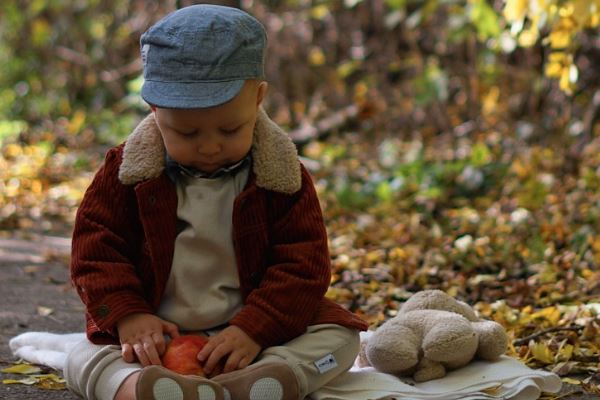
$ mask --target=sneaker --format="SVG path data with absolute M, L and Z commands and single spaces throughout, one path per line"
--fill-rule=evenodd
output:
M 142 369 L 136 385 L 136 398 L 142 400 L 225 400 L 223 388 L 218 384 L 206 378 L 189 375 L 181 375 L 160 366 L 149 366 Z
M 219 375 L 213 378 L 213 381 L 219 384 L 223 388 L 225 400 L 299 400 L 299 386 L 295 375 L 290 367 L 284 363 L 263 363 L 265 364 L 252 365 L 243 369 L 228 373 Z

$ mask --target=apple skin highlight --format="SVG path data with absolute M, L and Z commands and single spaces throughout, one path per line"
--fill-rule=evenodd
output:
M 197 356 L 200 351 L 209 341 L 206 337 L 194 335 L 183 335 L 174 339 L 169 342 L 161 360 L 164 367 L 170 370 L 183 375 L 194 375 L 204 377 L 205 374 Z

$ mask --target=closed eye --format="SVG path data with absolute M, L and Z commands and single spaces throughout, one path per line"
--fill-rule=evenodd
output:
M 242 125 L 232 129 L 221 129 L 221 132 L 225 135 L 233 135 L 237 133 L 241 128 L 244 125 Z
M 175 131 L 180 135 L 187 136 L 191 136 L 195 134 L 196 132 L 195 130 L 193 131 L 186 132 L 182 131 Z

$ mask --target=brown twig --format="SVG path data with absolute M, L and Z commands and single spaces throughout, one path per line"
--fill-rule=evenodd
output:
M 306 124 L 290 132 L 290 136 L 296 144 L 300 144 L 308 142 L 314 139 L 319 138 L 324 134 L 345 124 L 350 120 L 356 117 L 359 112 L 359 107 L 353 104 L 328 116 L 312 125 L 313 124 Z
M 576 301 L 584 303 L 590 298 L 595 298 L 600 296 L 600 294 L 594 295 L 590 294 L 595 290 L 600 287 L 600 282 L 594 282 L 588 287 L 583 290 L 574 291 L 570 293 L 565 294 L 557 298 L 552 299 L 549 303 L 556 304 L 560 304 L 571 301 Z
M 554 327 L 543 330 L 520 339 L 516 339 L 513 343 L 514 346 L 518 346 L 523 345 L 527 343 L 531 340 L 539 337 L 549 333 L 564 331 L 580 331 L 585 327 L 573 325 L 575 326 L 561 327 Z
M 56 52 L 57 56 L 61 58 L 74 64 L 87 67 L 91 67 L 92 63 L 90 59 L 87 55 L 66 47 L 64 46 L 56 46 Z

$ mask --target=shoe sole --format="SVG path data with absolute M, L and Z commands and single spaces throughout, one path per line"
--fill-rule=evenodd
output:
M 158 366 L 150 366 L 142 369 L 136 385 L 136 398 L 146 400 L 227 400 L 224 396 L 223 388 L 217 383 L 205 378 L 188 375 L 186 376 L 175 373 L 165 368 Z
M 254 366 L 250 366 L 244 369 L 217 376 L 213 380 L 223 388 L 225 400 L 233 399 L 236 400 L 298 400 L 299 394 L 299 390 L 296 376 L 288 365 L 283 363 L 269 363 Z

